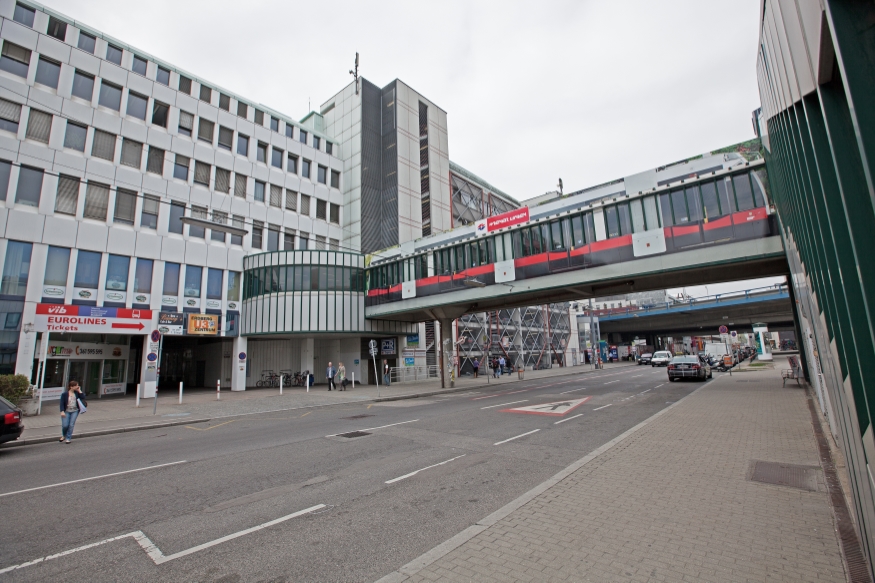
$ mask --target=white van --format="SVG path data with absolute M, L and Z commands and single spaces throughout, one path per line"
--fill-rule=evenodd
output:
M 651 366 L 667 366 L 672 358 L 672 354 L 667 351 L 659 351 L 654 353 L 651 362 Z

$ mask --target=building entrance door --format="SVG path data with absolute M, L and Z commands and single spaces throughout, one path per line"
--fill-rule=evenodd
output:
M 97 360 L 71 360 L 69 366 L 68 381 L 73 380 L 78 381 L 85 395 L 98 394 L 100 385 L 101 361 Z

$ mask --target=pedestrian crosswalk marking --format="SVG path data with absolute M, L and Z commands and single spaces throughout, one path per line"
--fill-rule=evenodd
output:
M 588 396 L 580 399 L 571 399 L 567 400 L 513 408 L 503 409 L 500 412 L 531 414 L 553 416 L 563 416 L 577 407 L 589 401 L 592 397 Z

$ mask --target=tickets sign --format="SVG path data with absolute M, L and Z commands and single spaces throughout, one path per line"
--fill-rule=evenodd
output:
M 152 310 L 147 310 L 52 304 L 37 304 L 35 319 L 36 331 L 45 332 L 111 333 L 120 334 L 133 334 L 140 333 L 149 328 L 152 317 Z
M 189 314 L 187 330 L 188 334 L 193 335 L 218 335 L 219 316 L 210 314 Z
M 475 223 L 475 235 L 481 236 L 493 231 L 528 222 L 530 218 L 528 206 L 523 208 L 517 209 L 480 220 Z

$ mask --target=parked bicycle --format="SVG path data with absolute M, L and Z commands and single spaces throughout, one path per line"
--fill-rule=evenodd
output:
M 279 376 L 273 370 L 267 369 L 269 370 L 263 370 L 261 374 L 261 380 L 256 382 L 256 387 L 279 387 Z

